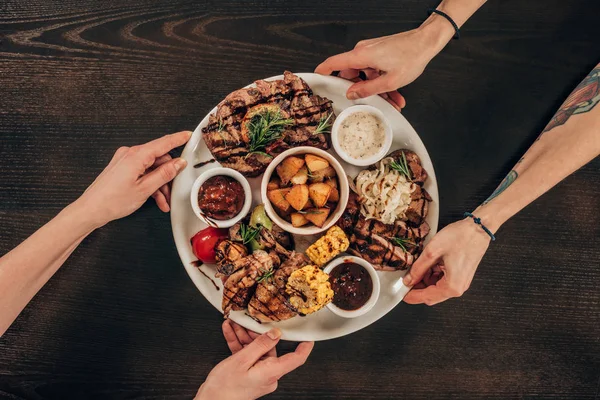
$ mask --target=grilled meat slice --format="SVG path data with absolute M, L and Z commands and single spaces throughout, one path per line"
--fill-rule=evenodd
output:
M 405 221 L 401 221 L 397 220 L 394 225 L 394 237 L 406 238 L 415 242 L 418 243 L 422 242 L 430 232 L 430 228 L 429 224 L 424 220 L 421 225 L 415 227 L 408 225 Z
M 409 268 L 414 261 L 414 256 L 401 248 L 394 245 L 379 235 L 374 234 L 368 239 L 361 238 L 357 235 L 353 235 L 350 239 L 351 245 L 349 252 L 370 262 L 376 269 L 385 270 L 405 270 Z
M 420 159 L 416 153 L 410 150 L 406 149 L 400 149 L 391 153 L 386 157 L 391 157 L 398 161 L 401 159 L 403 152 L 405 157 L 409 168 L 411 172 L 412 181 L 422 186 L 427 179 L 428 175 L 426 171 L 423 167 Z
M 267 229 L 261 229 L 259 234 L 257 238 L 258 242 L 264 250 L 270 251 L 274 251 L 277 255 L 282 257 L 286 260 L 290 255 L 292 253 L 279 243 L 275 236 L 272 232 Z M 283 237 L 283 234 L 278 235 Z M 275 225 L 272 226 L 275 227 Z
M 428 209 L 429 203 L 432 199 L 425 189 L 417 185 L 414 190 L 411 194 L 411 202 L 408 207 L 405 213 L 405 216 L 408 222 L 414 226 L 418 226 L 423 223 L 428 213 Z
M 234 262 L 239 268 L 228 277 L 224 284 L 224 290 L 222 304 L 222 308 L 226 318 L 232 310 L 240 310 L 245 309 L 254 292 L 257 278 L 264 272 L 279 266 L 280 260 L 275 254 L 262 251 L 256 251 L 251 255 L 247 256 Z
M 294 241 L 292 235 L 288 232 L 284 230 L 274 223 L 271 230 L 271 233 L 277 242 L 287 250 L 294 250 Z
M 233 156 L 220 160 L 219 161 L 223 167 L 234 169 L 248 177 L 254 177 L 262 174 L 271 161 L 272 157 L 259 153 L 255 153 L 248 155 L 246 150 L 245 155 Z
M 349 199 L 346 208 L 337 223 L 337 224 L 347 235 L 351 234 L 354 226 L 360 214 L 360 205 L 358 201 L 358 196 L 354 191 L 350 191 L 349 195 Z
M 257 238 L 258 242 L 267 250 L 282 248 L 277 251 L 281 254 L 286 254 L 290 252 L 287 250 L 293 250 L 294 246 L 293 238 L 290 233 L 285 231 L 274 223 L 270 231 L 264 227 Z M 228 232 L 230 240 L 237 242 L 242 242 L 243 239 L 240 233 L 240 230 L 242 222 L 238 222 L 229 228 L 229 232 Z M 247 218 L 243 222 L 248 223 Z
M 248 249 L 241 243 L 230 240 L 223 240 L 217 245 L 215 249 L 217 265 L 217 272 L 216 277 L 227 276 L 234 272 L 231 268 L 234 268 L 234 262 L 248 255 Z
M 301 253 L 297 253 L 293 252 L 290 256 L 275 273 L 273 276 L 258 284 L 255 294 L 248 305 L 248 309 L 250 316 L 262 322 L 266 322 L 281 321 L 289 319 L 297 315 L 289 303 L 285 288 L 287 281 L 292 272 L 308 264 L 308 259 Z
M 282 263 L 279 269 L 275 272 L 274 277 L 275 283 L 277 287 L 283 291 L 285 291 L 286 284 L 289 277 L 293 272 L 305 266 L 310 264 L 310 261 L 306 255 L 302 253 L 292 252 L 290 256 L 286 261 Z

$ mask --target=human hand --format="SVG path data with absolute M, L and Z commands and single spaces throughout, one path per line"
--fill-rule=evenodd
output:
M 275 351 L 275 347 L 281 337 L 281 332 L 275 328 L 262 335 L 258 335 L 245 329 L 230 321 L 225 321 L 223 325 L 223 332 L 229 347 L 233 354 L 215 367 L 210 373 L 196 395 L 196 400 L 212 399 L 233 400 L 254 399 L 276 391 L 279 378 L 304 364 L 314 345 L 313 341 L 300 343 L 294 352 L 277 357 Z
M 424 249 L 420 257 L 416 260 L 408 274 L 404 278 L 405 285 L 409 286 L 414 285 L 413 289 L 405 296 L 404 301 L 410 304 L 421 304 L 433 305 L 454 297 L 459 297 L 469 288 L 476 270 L 489 245 L 490 237 L 477 225 L 471 219 L 465 219 L 448 225 L 434 236 Z
M 443 35 L 433 32 L 423 26 L 413 30 L 379 38 L 365 40 L 358 42 L 353 50 L 330 57 L 318 66 L 314 71 L 320 74 L 329 75 L 334 71 L 340 71 L 339 76 L 356 82 L 348 90 L 346 94 L 348 99 L 353 100 L 379 94 L 398 110 L 407 105 L 404 97 L 396 90 L 412 82 L 419 77 L 433 57 L 438 54 L 449 39 L 447 30 Z M 363 81 L 359 79 L 360 70 L 364 72 L 367 79 Z
M 169 212 L 170 190 L 168 185 L 187 164 L 186 160 L 179 158 L 173 160 L 167 152 L 186 143 L 191 136 L 191 132 L 185 131 L 162 137 L 142 145 L 130 147 L 122 147 L 117 150 L 108 165 L 77 201 L 95 221 L 97 226 L 101 226 L 113 220 L 127 216 L 140 208 L 150 196 L 154 198 L 159 208 L 165 212 Z

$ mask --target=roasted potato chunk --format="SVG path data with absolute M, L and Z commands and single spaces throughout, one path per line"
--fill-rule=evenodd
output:
M 323 158 L 312 154 L 306 154 L 305 156 L 305 160 L 309 170 L 313 172 L 319 171 L 328 167 L 329 167 L 329 162 Z
M 313 209 L 308 209 L 304 215 L 306 219 L 307 219 L 311 222 L 318 227 L 322 227 L 324 225 L 327 218 L 329 214 L 330 210 L 329 208 L 311 208 Z
M 311 182 L 323 182 L 328 179 L 325 178 L 332 178 L 336 176 L 336 173 L 334 168 L 330 166 L 327 167 L 318 171 L 314 171 L 310 170 L 309 178 Z
M 270 180 L 267 186 L 267 190 L 268 192 L 274 190 L 279 189 L 281 183 L 279 179 L 275 177 Z
M 291 179 L 291 183 L 295 185 L 299 184 L 303 184 L 307 183 L 308 177 L 308 170 L 306 166 L 304 166 L 300 168 L 300 169 Z
M 276 172 L 281 180 L 281 185 L 285 186 L 289 183 L 292 177 L 297 174 L 300 169 L 305 165 L 305 160 L 301 158 L 293 156 L 289 156 L 282 161 L 276 168 Z
M 277 189 L 267 192 L 267 196 L 269 200 L 273 205 L 275 207 L 285 213 L 289 211 L 290 207 L 290 203 L 286 200 L 285 196 L 291 191 L 291 188 L 283 188 L 281 189 Z
M 310 222 L 309 221 L 303 214 L 299 213 L 292 213 L 291 216 L 291 220 L 292 226 L 296 227 L 300 227 L 305 225 Z
M 305 183 L 300 185 L 294 185 L 288 193 L 286 194 L 285 199 L 295 210 L 299 211 L 303 209 L 309 200 L 309 188 Z
M 309 196 L 313 203 L 317 208 L 323 207 L 327 202 L 329 198 L 331 192 L 333 188 L 325 183 L 314 183 L 309 186 Z

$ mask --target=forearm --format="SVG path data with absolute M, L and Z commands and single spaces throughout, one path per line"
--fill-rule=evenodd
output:
M 29 302 L 35 295 L 54 274 L 79 244 L 95 227 L 88 219 L 84 208 L 75 202 L 63 210 L 53 219 L 37 231 L 20 245 L 5 255 L 0 260 L 0 337 L 4 333 Z
M 441 51 L 454 35 L 455 31 L 451 24 L 442 16 L 432 13 L 423 23 L 419 29 L 424 32 L 431 42 L 430 50 L 434 53 L 432 57 Z M 436 9 L 445 13 L 451 17 L 460 28 L 487 0 L 443 0 Z
M 574 91 L 564 103 L 538 138 L 486 202 L 474 212 L 493 231 L 497 230 L 503 223 L 566 177 L 593 159 L 600 154 L 600 107 L 595 107 L 600 100 L 600 89 L 597 84 L 600 74 L 600 63 Z

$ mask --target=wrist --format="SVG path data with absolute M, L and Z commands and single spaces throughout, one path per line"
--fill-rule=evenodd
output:
M 424 50 L 428 55 L 430 59 L 436 56 L 446 45 L 453 37 L 455 33 L 455 31 L 451 24 L 443 17 L 434 13 L 425 20 L 418 29 L 424 39 Z
M 76 229 L 85 235 L 86 235 L 106 224 L 109 221 L 104 221 L 99 214 L 95 212 L 80 198 L 63 209 L 59 215 L 63 217 L 67 220 L 77 225 Z
M 498 208 L 495 204 L 490 203 L 481 205 L 472 212 L 476 217 L 480 218 L 482 223 L 494 234 L 498 231 L 498 229 L 511 217 L 506 214 L 502 208 Z

